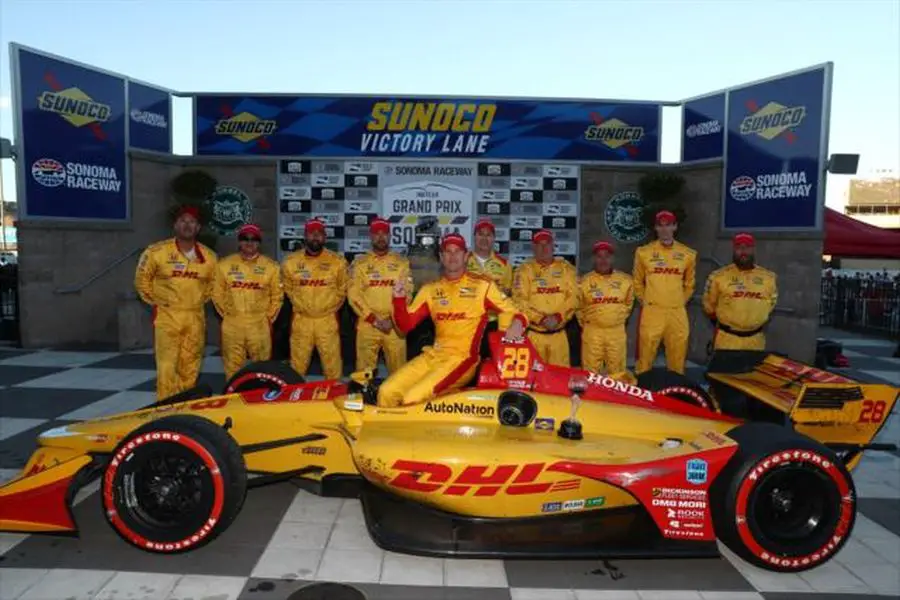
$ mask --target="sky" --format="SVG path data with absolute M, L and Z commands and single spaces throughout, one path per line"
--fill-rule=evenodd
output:
M 900 170 L 900 0 L 341 0 L 0 0 L 0 137 L 13 138 L 8 44 L 15 42 L 180 91 L 411 94 L 555 97 L 675 101 L 827 61 L 835 62 L 830 152 L 861 153 L 860 173 L 883 169 Z M 662 161 L 676 163 L 680 155 L 680 110 L 673 108 L 664 112 Z M 178 99 L 174 106 L 175 153 L 191 153 L 190 104 Z M 829 176 L 826 205 L 842 208 L 848 177 Z M 3 194 L 8 201 L 16 198 L 12 162 L 3 160 Z

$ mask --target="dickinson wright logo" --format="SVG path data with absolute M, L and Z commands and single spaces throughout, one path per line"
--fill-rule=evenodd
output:
M 246 111 L 235 114 L 230 106 L 224 104 L 219 108 L 224 117 L 215 123 L 215 134 L 223 136 L 229 136 L 241 142 L 246 143 L 254 141 L 260 149 L 268 150 L 271 146 L 266 137 L 273 134 L 277 129 L 277 122 L 269 119 L 261 119 L 255 115 Z
M 55 113 L 75 127 L 87 126 L 98 140 L 105 140 L 107 136 L 101 125 L 109 120 L 111 113 L 111 106 L 95 101 L 83 91 L 76 87 L 65 88 L 51 72 L 45 72 L 44 79 L 51 91 L 44 91 L 37 99 L 38 108 L 43 111 Z
M 586 130 L 584 136 L 585 140 L 600 143 L 613 150 L 623 151 L 632 157 L 638 153 L 638 146 L 644 135 L 644 128 L 631 126 L 619 119 L 615 118 L 607 120 L 596 112 L 590 112 L 590 118 L 593 123 Z
M 740 133 L 745 136 L 754 134 L 768 141 L 772 140 L 782 135 L 788 143 L 792 143 L 798 138 L 793 130 L 801 124 L 806 115 L 806 106 L 788 107 L 775 102 L 770 102 L 760 108 L 754 100 L 746 102 L 746 107 L 750 114 L 743 119 L 740 126 Z

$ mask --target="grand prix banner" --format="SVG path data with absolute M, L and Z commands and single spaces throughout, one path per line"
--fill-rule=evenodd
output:
M 818 230 L 821 226 L 827 153 L 827 127 L 829 116 L 831 77 L 831 64 L 729 90 L 727 104 L 727 126 L 722 216 L 724 229 L 774 230 Z
M 689 162 L 722 158 L 724 151 L 726 105 L 726 92 L 686 100 L 682 107 L 682 162 Z
M 369 157 L 518 159 L 624 163 L 654 163 L 659 161 L 661 106 L 654 103 L 607 103 L 587 101 L 462 99 L 458 98 L 396 98 L 349 96 L 239 96 L 201 95 L 195 96 L 195 155 L 260 155 L 278 157 L 346 158 Z
M 165 89 L 129 80 L 128 84 L 129 130 L 129 146 L 133 148 L 171 154 L 172 150 L 172 113 L 170 93 Z
M 21 212 L 24 218 L 68 220 L 121 221 L 129 219 L 126 128 L 126 79 L 17 46 L 12 46 L 14 90 L 19 111 L 15 136 L 19 147 L 18 161 L 20 200 L 24 202 Z

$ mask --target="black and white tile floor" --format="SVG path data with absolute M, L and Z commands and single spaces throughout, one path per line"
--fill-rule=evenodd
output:
M 78 539 L 0 534 L 0 600 L 176 600 L 283 600 L 311 582 L 347 582 L 370 599 L 513 600 L 727 600 L 898 597 L 900 585 L 900 454 L 870 453 L 855 474 L 862 510 L 852 539 L 834 560 L 818 569 L 798 575 L 780 575 L 756 569 L 724 550 L 722 559 L 680 560 L 572 561 L 443 560 L 413 557 L 382 551 L 371 542 L 363 524 L 358 500 L 321 499 L 286 483 L 251 491 L 238 520 L 212 545 L 184 556 L 153 556 L 127 547 L 105 524 L 96 495 L 97 483 L 78 494 L 75 515 L 83 534 Z M 154 366 L 151 352 L 115 353 L 0 350 L 0 476 L 5 480 L 16 474 L 30 455 L 37 432 L 64 423 L 138 408 L 154 401 Z M 891 357 L 894 347 L 887 342 L 839 332 L 829 332 L 844 343 L 854 377 L 900 385 L 900 359 Z M 220 390 L 224 382 L 220 359 L 211 347 L 203 365 L 201 378 Z M 900 419 L 894 414 L 879 439 L 900 442 Z M 700 376 L 703 368 L 692 364 L 691 375 Z

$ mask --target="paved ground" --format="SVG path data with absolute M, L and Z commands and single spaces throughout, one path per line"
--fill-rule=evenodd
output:
M 75 515 L 83 534 L 77 539 L 0 534 L 0 600 L 124 599 L 183 600 L 284 600 L 302 587 L 318 582 L 348 582 L 371 600 L 490 600 L 597 600 L 602 599 L 721 600 L 897 597 L 900 586 L 900 455 L 870 453 L 855 474 L 862 510 L 852 539 L 834 560 L 819 569 L 798 575 L 777 575 L 750 566 L 723 549 L 722 559 L 685 560 L 573 561 L 440 560 L 405 556 L 382 551 L 368 539 L 357 500 L 319 499 L 287 483 L 250 492 L 244 510 L 231 528 L 212 545 L 187 555 L 160 557 L 139 552 L 121 542 L 104 523 L 94 485 L 78 494 Z M 138 408 L 154 401 L 153 358 L 147 351 L 128 354 L 0 350 L 0 473 L 4 480 L 16 474 L 28 458 L 38 431 L 69 422 Z M 862 379 L 900 384 L 900 359 L 890 358 L 894 348 L 885 342 L 838 332 L 853 366 L 847 372 Z M 219 390 L 224 382 L 220 359 L 211 348 L 201 376 Z M 894 414 L 879 439 L 900 442 L 900 419 Z M 322 597 L 344 600 L 336 592 Z M 694 365 L 692 375 L 703 372 Z

